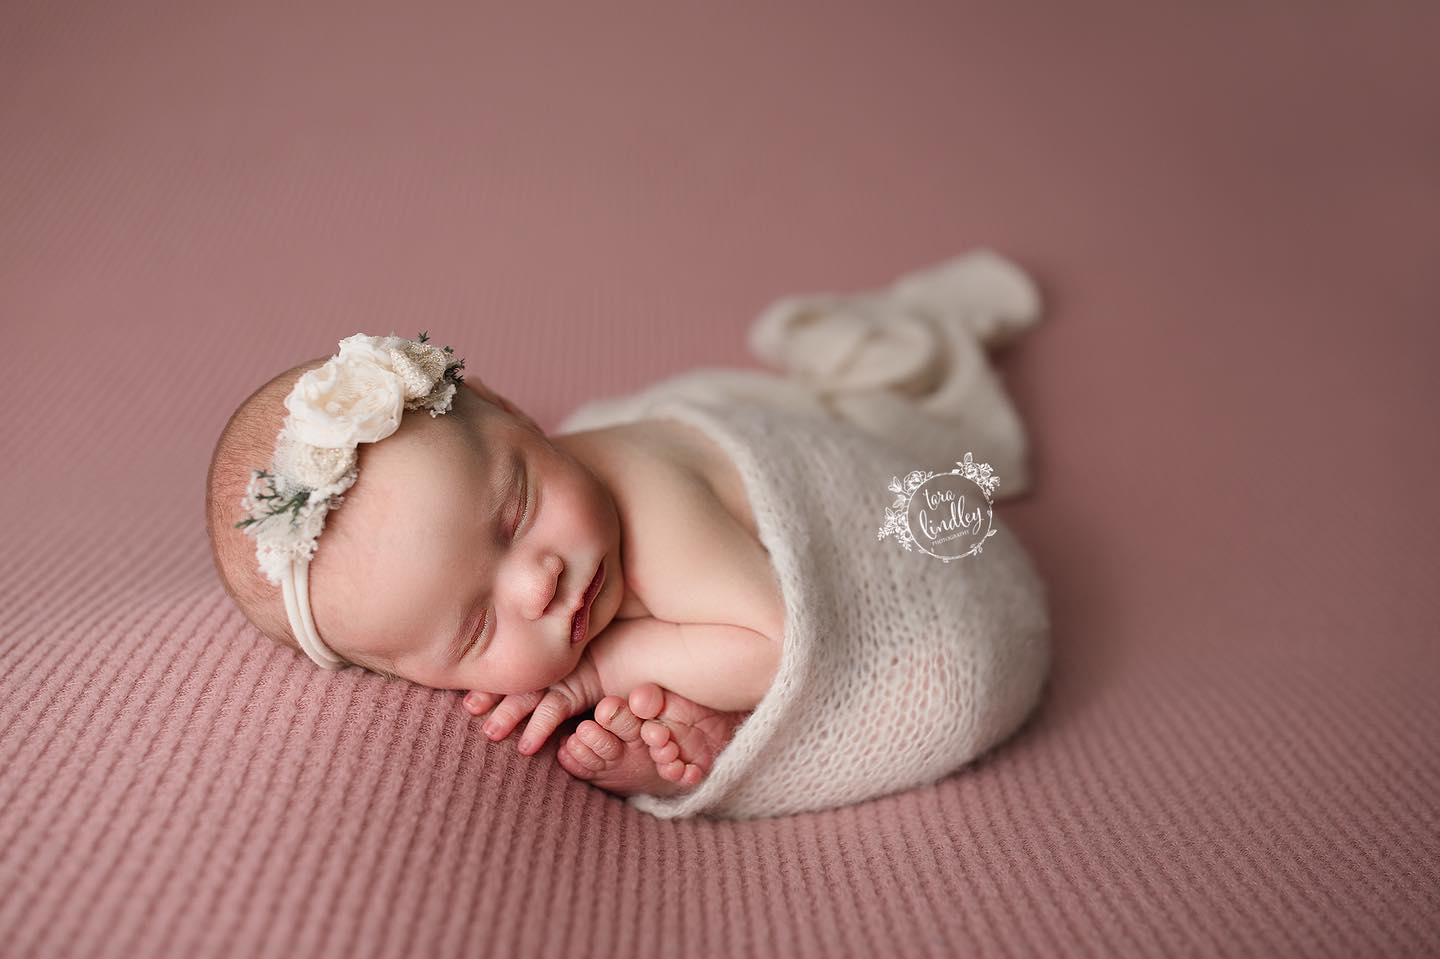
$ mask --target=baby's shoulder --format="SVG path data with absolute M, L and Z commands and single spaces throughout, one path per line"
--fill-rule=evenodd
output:
M 618 499 L 622 515 L 622 551 L 625 557 L 627 583 L 650 616 L 673 622 L 722 623 L 743 626 L 771 636 L 779 636 L 783 621 L 783 598 L 769 556 L 759 540 L 741 478 L 729 458 L 702 432 L 680 421 L 657 419 L 637 422 L 644 438 L 633 452 L 633 470 L 627 470 L 626 493 Z
M 752 507 L 742 478 L 734 462 L 718 444 L 701 429 L 679 419 L 659 418 L 645 421 L 658 456 L 666 461 L 669 467 L 694 482 L 700 482 L 725 511 L 758 545 L 759 538 Z

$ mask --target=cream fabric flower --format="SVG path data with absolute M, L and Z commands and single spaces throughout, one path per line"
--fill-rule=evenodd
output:
M 426 398 L 439 388 L 438 384 L 451 360 L 449 355 L 441 348 L 428 343 L 392 335 L 384 337 L 371 336 L 357 333 L 340 342 L 338 357 L 351 362 L 363 361 L 394 372 L 404 385 L 406 403 Z
M 406 409 L 428 409 L 432 418 L 448 411 L 457 390 L 455 383 L 447 380 L 442 380 L 436 384 L 434 390 L 427 395 L 406 404 Z
M 302 486 L 319 491 L 322 496 L 334 495 L 350 485 L 344 481 L 357 464 L 357 450 L 353 447 L 323 447 L 311 445 L 299 440 L 287 429 L 282 429 L 278 439 L 273 461 L 274 470 Z
M 404 338 L 393 335 L 382 337 L 356 333 L 340 341 L 335 358 L 358 359 L 369 361 L 386 369 L 390 368 L 389 350 L 401 346 L 405 342 Z
M 392 346 L 388 349 L 392 368 L 405 384 L 407 402 L 423 398 L 429 395 L 443 376 L 449 357 L 438 347 L 413 341 L 404 341 L 400 346 Z
M 388 352 L 371 352 L 366 345 L 359 345 L 348 353 L 343 350 L 320 367 L 302 375 L 284 402 L 290 416 L 289 428 L 297 439 L 313 446 L 339 448 L 353 446 L 361 442 L 376 442 L 392 434 L 399 426 L 405 408 L 406 388 L 399 376 L 391 369 Z

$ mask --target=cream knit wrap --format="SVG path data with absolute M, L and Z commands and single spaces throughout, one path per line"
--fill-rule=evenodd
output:
M 734 733 L 701 785 L 678 797 L 631 796 L 630 804 L 660 817 L 708 816 L 743 819 L 831 808 L 934 782 L 968 763 L 1013 733 L 1037 703 L 1049 664 L 1049 623 L 1044 585 L 998 509 L 983 553 L 948 563 L 876 538 L 893 497 L 887 485 L 913 470 L 948 470 L 969 451 L 1000 477 L 997 501 L 1026 490 L 1025 434 L 984 351 L 1037 321 L 1040 301 L 1031 282 L 1013 263 L 982 250 L 906 277 L 877 293 L 786 298 L 768 308 L 752 330 L 751 347 L 784 373 L 698 369 L 628 396 L 586 404 L 564 420 L 560 433 L 661 416 L 678 418 L 704 431 L 733 459 L 782 589 L 786 620 L 779 672 L 761 701 Z

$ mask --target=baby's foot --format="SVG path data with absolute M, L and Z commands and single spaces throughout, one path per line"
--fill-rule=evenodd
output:
M 616 696 L 606 696 L 595 706 L 595 720 L 586 720 L 558 746 L 557 761 L 570 774 L 616 795 L 647 794 L 666 797 L 691 790 L 704 778 L 735 729 L 750 712 L 722 712 L 703 706 L 650 682 L 634 689 L 627 701 Z

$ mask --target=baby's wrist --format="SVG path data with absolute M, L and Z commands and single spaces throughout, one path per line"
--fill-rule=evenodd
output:
M 602 695 L 612 695 L 627 698 L 630 691 L 628 684 L 628 671 L 621 662 L 620 651 L 615 641 L 617 637 L 616 627 L 618 623 L 612 623 L 609 627 L 593 638 L 585 653 L 592 661 Z
M 634 689 L 645 682 L 658 681 L 652 664 L 674 646 L 675 624 L 648 617 L 613 621 L 593 639 L 587 652 L 592 656 L 604 695 L 611 695 L 627 698 Z

